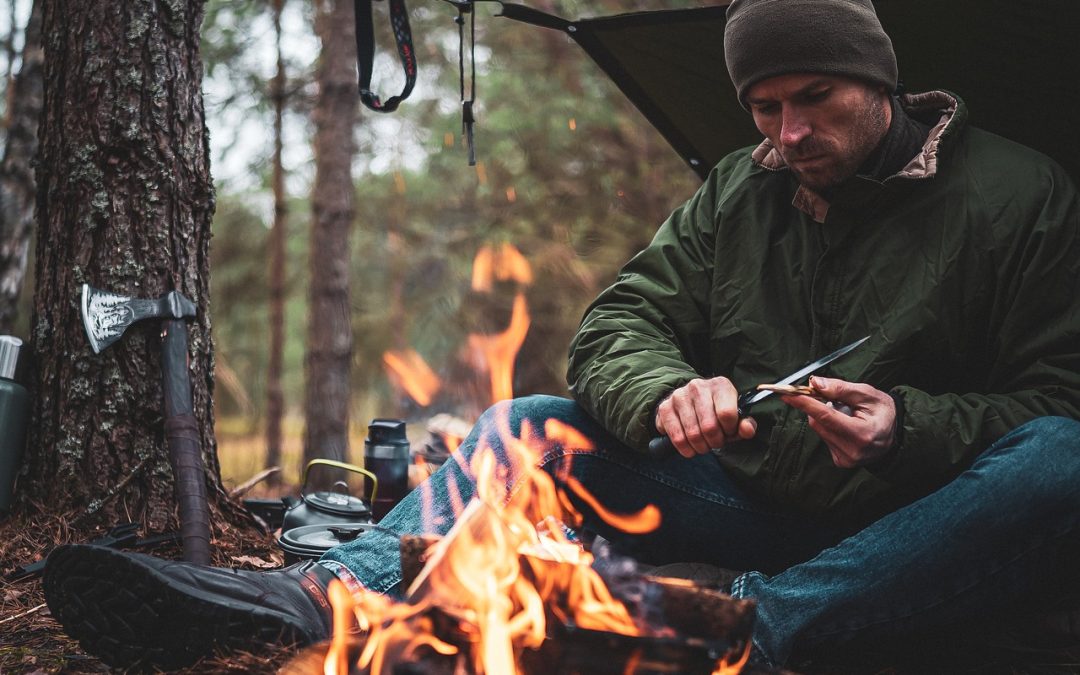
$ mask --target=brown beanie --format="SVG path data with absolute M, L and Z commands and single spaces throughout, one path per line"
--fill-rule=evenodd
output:
M 724 43 L 726 64 L 740 102 L 745 107 L 747 90 L 756 82 L 778 75 L 792 73 L 818 73 L 849 76 L 885 86 L 890 94 L 897 85 L 897 64 L 891 41 L 884 32 L 870 0 L 732 0 L 727 10 Z

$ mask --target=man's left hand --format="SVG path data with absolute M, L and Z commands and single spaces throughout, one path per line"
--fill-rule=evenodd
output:
M 809 396 L 780 396 L 785 403 L 807 414 L 810 427 L 826 444 L 835 465 L 841 468 L 853 468 L 870 464 L 882 458 L 892 449 L 895 437 L 896 404 L 890 395 L 869 385 L 828 378 L 812 377 L 811 384 L 823 398 L 831 403 L 825 403 Z M 846 406 L 850 413 L 841 410 L 839 406 Z

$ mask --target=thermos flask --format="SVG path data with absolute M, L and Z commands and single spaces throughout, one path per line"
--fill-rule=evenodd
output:
M 19 470 L 25 444 L 25 438 L 29 408 L 29 395 L 27 390 L 13 379 L 22 342 L 19 338 L 8 336 L 0 336 L 0 514 L 6 513 L 11 505 L 15 480 Z
M 410 460 L 410 448 L 406 433 L 405 421 L 393 419 L 374 419 L 369 426 L 368 435 L 365 441 L 364 468 L 377 476 L 378 491 L 372 505 L 372 516 L 375 522 L 381 520 L 408 492 L 408 472 Z

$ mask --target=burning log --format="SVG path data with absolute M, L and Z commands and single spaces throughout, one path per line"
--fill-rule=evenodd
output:
M 752 631 L 755 615 L 755 607 L 753 601 L 737 600 L 716 590 L 701 587 L 682 579 L 652 577 L 641 573 L 633 566 L 629 575 L 654 589 L 658 611 L 666 620 L 669 626 L 685 635 L 699 637 L 732 637 L 737 642 L 748 638 Z M 441 539 L 431 535 L 416 536 L 406 535 L 400 542 L 403 588 L 411 587 L 428 559 L 428 549 Z M 602 575 L 609 584 L 617 589 L 627 584 L 612 581 L 609 575 Z M 543 564 L 541 560 L 532 555 L 531 565 Z M 626 565 L 634 565 L 630 560 Z
M 544 609 L 549 618 L 545 636 L 539 645 L 517 651 L 513 670 L 524 675 L 560 674 L 603 675 L 729 674 L 771 672 L 743 669 L 737 661 L 746 650 L 753 624 L 754 603 L 737 600 L 712 589 L 702 588 L 684 580 L 655 578 L 640 574 L 628 559 L 619 560 L 620 575 L 609 572 L 605 581 L 614 585 L 614 595 L 634 595 L 628 587 L 637 586 L 640 601 L 653 603 L 656 616 L 648 619 L 656 624 L 636 635 L 579 626 L 560 607 L 571 601 L 554 592 Z M 325 672 L 323 664 L 335 659 L 345 667 L 335 671 L 341 675 L 371 675 L 376 673 L 398 675 L 463 675 L 474 673 L 475 651 L 481 648 L 469 608 L 453 607 L 454 588 L 429 589 L 423 585 L 440 581 L 418 572 L 428 565 L 438 565 L 438 551 L 429 550 L 443 538 L 424 536 L 402 538 L 402 568 L 414 595 L 420 595 L 417 611 L 409 616 L 406 632 L 430 637 L 410 644 L 382 664 L 359 665 L 369 635 L 352 635 L 338 642 L 339 657 L 328 657 L 328 644 L 318 645 L 302 652 L 279 672 L 288 675 Z M 540 578 L 568 574 L 576 562 L 569 547 L 547 546 L 519 554 L 523 575 L 540 584 Z M 439 597 L 436 605 L 429 602 L 431 595 Z M 734 665 L 718 668 L 717 662 Z
M 430 547 L 439 541 L 439 537 L 431 535 L 406 535 L 401 538 L 400 544 L 402 579 L 401 584 L 402 588 L 410 588 L 426 563 L 428 558 L 427 553 Z
M 755 617 L 755 602 L 748 600 L 739 600 L 715 590 L 699 587 L 688 581 L 676 579 L 649 578 L 651 583 L 655 583 L 661 590 L 662 611 L 671 626 L 686 634 L 700 637 L 721 636 L 737 640 L 748 640 L 753 628 Z
M 554 626 L 539 650 L 525 652 L 523 658 L 525 672 L 595 673 L 712 672 L 717 661 L 727 656 L 738 656 L 747 644 L 754 625 L 755 607 L 753 601 L 737 600 L 716 590 L 700 587 L 687 580 L 651 577 L 641 573 L 631 559 L 621 559 L 614 565 L 604 565 L 608 572 L 602 575 L 615 596 L 625 604 L 651 603 L 649 623 L 656 624 L 645 628 L 646 635 L 626 635 L 615 632 L 582 628 L 563 616 L 548 625 Z M 430 547 L 439 542 L 441 538 L 429 536 L 404 536 L 400 544 L 404 587 L 413 587 L 420 571 L 428 561 Z M 531 570 L 529 577 L 553 576 L 536 572 L 537 568 L 569 565 L 539 550 L 521 556 L 523 570 Z M 628 586 L 637 586 L 637 591 L 625 592 Z M 618 574 L 610 572 L 612 566 L 621 570 Z M 625 596 L 639 595 L 637 602 Z

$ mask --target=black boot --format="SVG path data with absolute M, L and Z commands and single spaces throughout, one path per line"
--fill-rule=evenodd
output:
M 111 666 L 153 666 L 170 670 L 190 664 L 218 650 L 242 649 L 250 651 L 266 644 L 308 644 L 330 637 L 333 616 L 325 590 L 335 575 L 317 563 L 307 562 L 279 570 L 258 572 L 212 568 L 94 546 L 74 545 L 58 547 L 49 555 L 44 574 L 45 598 L 52 614 L 86 650 Z

